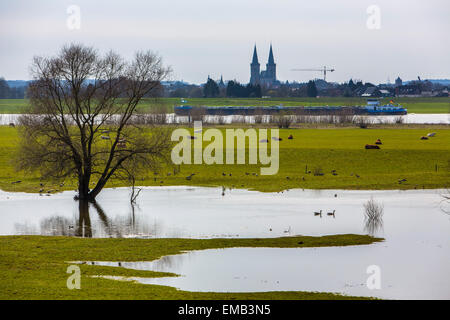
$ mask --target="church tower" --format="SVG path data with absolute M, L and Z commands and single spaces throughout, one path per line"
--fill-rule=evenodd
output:
M 268 62 L 266 65 L 266 79 L 272 83 L 276 82 L 276 65 L 274 61 L 273 51 L 272 47 L 272 43 L 270 46 L 270 50 L 269 55 Z
M 251 73 L 250 84 L 259 84 L 260 82 L 260 65 L 258 61 L 257 51 L 256 46 L 256 44 L 255 44 L 252 62 L 251 61 L 250 67 L 251 65 Z

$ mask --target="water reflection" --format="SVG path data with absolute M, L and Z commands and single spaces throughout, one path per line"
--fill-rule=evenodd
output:
M 442 190 L 375 191 L 303 190 L 294 189 L 283 193 L 262 193 L 236 189 L 231 192 L 227 192 L 226 197 L 221 196 L 222 188 L 150 187 L 143 190 L 135 206 L 130 205 L 128 188 L 106 189 L 99 197 L 96 204 L 89 204 L 73 201 L 73 192 L 66 192 L 46 197 L 30 194 L 0 192 L 0 235 L 29 234 L 56 235 L 85 237 L 188 238 L 255 238 L 300 235 L 349 234 L 375 234 L 383 231 L 383 236 L 397 236 L 392 230 L 403 225 L 406 220 L 413 221 L 420 226 L 435 226 L 434 221 L 430 221 L 430 215 L 435 214 L 443 215 L 441 199 Z M 385 205 L 383 220 L 375 222 L 364 220 L 363 206 L 372 196 Z M 323 209 L 323 218 L 319 219 L 313 212 Z M 335 219 L 327 214 L 336 209 Z
M 403 122 L 403 123 L 414 124 L 450 124 L 450 117 L 448 113 L 440 114 L 420 114 L 410 113 L 401 117 Z M 243 123 L 255 123 L 255 116 L 249 116 L 233 115 L 227 116 L 207 115 L 202 118 L 205 123 L 218 124 Z M 385 115 L 383 116 L 364 116 L 362 117 L 369 118 L 372 123 L 395 123 L 399 116 Z M 21 114 L 0 114 L 0 125 L 7 125 L 11 123 L 17 124 Z M 186 123 L 189 121 L 189 117 L 185 116 L 178 116 L 174 114 L 166 114 L 166 123 Z M 312 116 L 306 116 L 304 122 L 308 121 L 310 122 L 319 123 L 329 121 L 330 116 L 324 115 L 314 115 Z M 270 121 L 270 116 L 264 115 L 261 122 L 266 123 Z
M 54 217 L 46 218 L 42 219 L 40 225 L 41 235 L 58 236 L 73 236 L 77 234 L 75 230 L 73 221 L 65 217 L 59 216 L 52 216 Z
M 112 219 L 108 217 L 104 209 L 98 202 L 94 203 L 90 203 L 85 201 L 78 201 L 78 210 L 77 215 L 72 218 L 56 215 L 42 218 L 39 223 L 40 227 L 39 232 L 35 225 L 28 223 L 14 223 L 15 234 L 28 235 L 38 234 L 52 236 L 71 236 L 87 238 L 96 237 L 112 237 L 116 238 L 129 237 L 152 237 L 156 235 L 159 224 L 155 222 L 151 227 L 144 221 L 140 221 L 139 216 L 135 211 L 140 209 L 135 204 L 131 204 L 130 213 L 125 216 L 117 216 Z
M 79 201 L 79 217 L 77 225 L 77 231 L 76 236 L 81 237 L 86 237 L 88 238 L 92 237 L 92 229 L 90 216 L 89 207 L 89 203 L 86 201 Z M 71 227 L 69 226 L 64 226 L 67 227 Z
M 181 270 L 184 264 L 190 261 L 196 257 L 196 252 L 195 251 L 184 254 L 164 256 L 157 260 L 153 261 L 145 261 L 129 262 L 121 261 L 117 262 L 101 261 L 95 261 L 73 262 L 78 263 L 101 266 L 120 267 L 128 269 L 141 270 L 164 271 L 169 269 L 172 270 Z
M 383 233 L 383 219 L 381 218 L 379 219 L 365 219 L 364 230 L 366 233 L 372 236 L 374 236 L 379 235 Z
M 370 236 L 375 236 L 377 232 L 382 230 L 383 224 L 384 204 L 376 202 L 372 196 L 369 201 L 368 201 L 363 205 L 364 209 L 364 216 L 365 224 L 364 229 Z

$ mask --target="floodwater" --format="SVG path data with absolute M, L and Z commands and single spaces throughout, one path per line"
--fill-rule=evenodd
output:
M 292 190 L 281 193 L 264 193 L 242 190 L 227 190 L 223 197 L 221 188 L 149 187 L 143 190 L 134 209 L 129 204 L 129 190 L 125 188 L 105 189 L 98 199 L 98 205 L 87 208 L 72 200 L 74 192 L 66 192 L 50 196 L 0 192 L 0 235 L 23 234 L 65 235 L 93 237 L 184 237 L 201 238 L 224 237 L 274 237 L 294 235 L 371 234 L 385 238 L 383 242 L 370 245 L 326 248 L 237 248 L 196 251 L 166 257 L 150 262 L 121 262 L 122 267 L 138 269 L 173 272 L 182 275 L 176 278 L 135 279 L 143 283 L 166 285 L 189 291 L 240 292 L 273 291 L 320 291 L 398 299 L 450 299 L 450 215 L 444 212 L 450 209 L 441 196 L 446 190 L 373 191 L 311 190 Z M 382 224 L 372 225 L 365 221 L 363 204 L 372 198 L 385 206 Z M 379 268 L 381 289 L 371 290 L 366 286 L 368 266 Z M 101 264 L 118 266 L 118 262 L 102 262 Z M 334 218 L 325 213 L 335 210 Z M 322 217 L 313 214 L 322 209 Z
M 177 187 L 144 187 L 134 207 L 130 205 L 128 188 L 106 189 L 99 195 L 96 205 L 73 201 L 74 192 L 65 192 L 49 196 L 36 194 L 6 192 L 0 191 L 0 235 L 28 234 L 81 236 L 90 237 L 160 237 L 204 238 L 225 237 L 276 237 L 297 234 L 319 236 L 317 235 L 348 233 L 363 234 L 370 233 L 373 226 L 365 225 L 363 204 L 372 198 L 384 204 L 384 225 L 402 225 L 412 220 L 419 226 L 428 225 L 437 219 L 442 219 L 441 196 L 444 190 L 374 191 L 310 190 L 296 189 L 278 193 L 264 193 L 238 189 L 225 191 L 225 196 L 222 196 L 222 188 L 208 188 L 175 186 Z M 373 234 L 383 236 L 383 231 L 374 229 Z M 334 217 L 325 213 L 337 210 Z M 322 209 L 322 217 L 313 215 Z
M 450 113 L 444 114 L 419 114 L 411 113 L 406 115 L 400 116 L 396 115 L 396 116 L 385 115 L 381 116 L 362 116 L 368 119 L 371 123 L 376 124 L 394 123 L 400 119 L 401 119 L 402 123 L 409 124 L 450 124 Z M 229 124 L 234 122 L 253 123 L 256 121 L 254 116 L 233 115 L 227 116 L 216 116 L 210 115 L 208 116 L 204 116 L 204 121 L 210 123 L 218 123 Z M 17 124 L 20 114 L 0 114 L 0 125 Z M 189 119 L 187 116 L 177 116 L 174 114 L 166 114 L 166 123 L 187 123 Z M 324 122 L 328 124 L 330 116 L 316 116 L 305 116 L 308 118 L 308 122 L 315 123 L 320 123 Z M 263 116 L 262 122 L 268 122 L 271 116 Z M 137 115 L 135 120 L 139 120 L 139 115 Z

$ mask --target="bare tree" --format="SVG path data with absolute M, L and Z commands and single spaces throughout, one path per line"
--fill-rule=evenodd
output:
M 43 177 L 62 179 L 73 177 L 78 180 L 78 198 L 82 200 L 95 201 L 96 197 L 112 177 L 129 177 L 129 168 L 133 165 L 133 173 L 138 168 L 146 169 L 160 165 L 167 160 L 170 150 L 169 132 L 163 128 L 136 126 L 131 123 L 137 107 L 142 98 L 151 96 L 160 89 L 160 83 L 171 71 L 162 65 L 161 58 L 150 52 L 138 52 L 131 62 L 127 62 L 114 52 L 101 56 L 92 48 L 81 45 L 71 44 L 63 48 L 57 56 L 49 58 L 35 57 L 31 69 L 33 80 L 29 87 L 31 109 L 28 114 L 21 117 L 21 140 L 17 163 L 19 169 L 40 170 Z
M 284 128 L 288 129 L 292 123 L 294 119 L 294 117 L 291 113 L 287 112 L 279 112 L 281 113 L 277 115 L 272 118 L 277 125 L 280 129 Z
M 364 215 L 365 225 L 364 229 L 370 234 L 368 235 L 374 236 L 377 232 L 383 228 L 383 224 L 384 204 L 378 203 L 372 198 L 364 204 Z

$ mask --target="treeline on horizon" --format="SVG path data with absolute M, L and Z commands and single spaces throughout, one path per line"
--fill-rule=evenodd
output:
M 229 81 L 225 84 L 222 80 L 218 81 L 208 78 L 206 84 L 202 85 L 187 84 L 179 82 L 164 87 L 163 96 L 174 98 L 226 98 L 260 98 L 265 96 L 281 98 L 292 98 L 315 97 L 319 96 L 326 97 L 360 97 L 365 93 L 369 93 L 370 96 L 374 97 L 406 95 L 419 95 L 425 92 L 437 92 L 435 96 L 447 97 L 448 93 L 443 91 L 449 89 L 448 86 L 426 80 L 410 81 L 406 84 L 396 85 L 384 84 L 376 85 L 372 83 L 351 79 L 347 82 L 341 83 L 332 83 L 319 79 L 309 81 L 305 83 L 298 83 L 280 82 L 274 86 L 242 84 L 236 81 Z
M 408 94 L 419 95 L 424 91 L 430 91 L 448 89 L 448 86 L 430 82 L 431 81 L 412 81 L 405 85 L 398 87 L 381 85 L 377 85 L 367 82 L 365 83 L 360 80 L 341 83 L 331 83 L 318 79 L 303 83 L 280 83 L 275 86 L 256 85 L 248 84 L 242 84 L 235 80 L 229 81 L 225 84 L 222 80 L 218 81 L 208 78 L 207 82 L 203 85 L 188 84 L 179 82 L 165 83 L 160 84 L 152 97 L 187 98 L 257 98 L 268 96 L 282 98 L 292 98 L 315 97 L 319 96 L 326 97 L 359 97 L 370 88 L 375 89 L 372 96 L 381 96 L 380 91 L 382 89 L 389 92 L 389 96 L 396 96 L 399 94 Z M 0 99 L 22 99 L 27 98 L 27 89 L 28 85 L 10 86 L 4 78 L 0 77 Z M 445 92 L 435 96 L 449 96 Z
M 23 99 L 27 96 L 26 95 L 27 86 L 11 87 L 9 86 L 7 82 L 4 78 L 0 78 L 0 99 Z
M 209 98 L 223 97 L 238 98 L 260 98 L 265 95 L 276 96 L 283 92 L 284 86 L 282 85 L 276 88 L 262 86 L 258 84 L 254 85 L 250 84 L 244 85 L 232 80 L 227 82 L 227 86 L 222 82 L 219 84 L 209 77 L 203 88 L 202 97 Z M 318 91 L 315 81 L 311 81 L 297 88 L 288 87 L 288 92 L 296 94 L 295 96 L 308 97 L 317 97 Z M 170 95 L 171 97 L 191 97 L 189 92 L 181 90 Z M 181 93 L 181 96 L 177 95 Z

